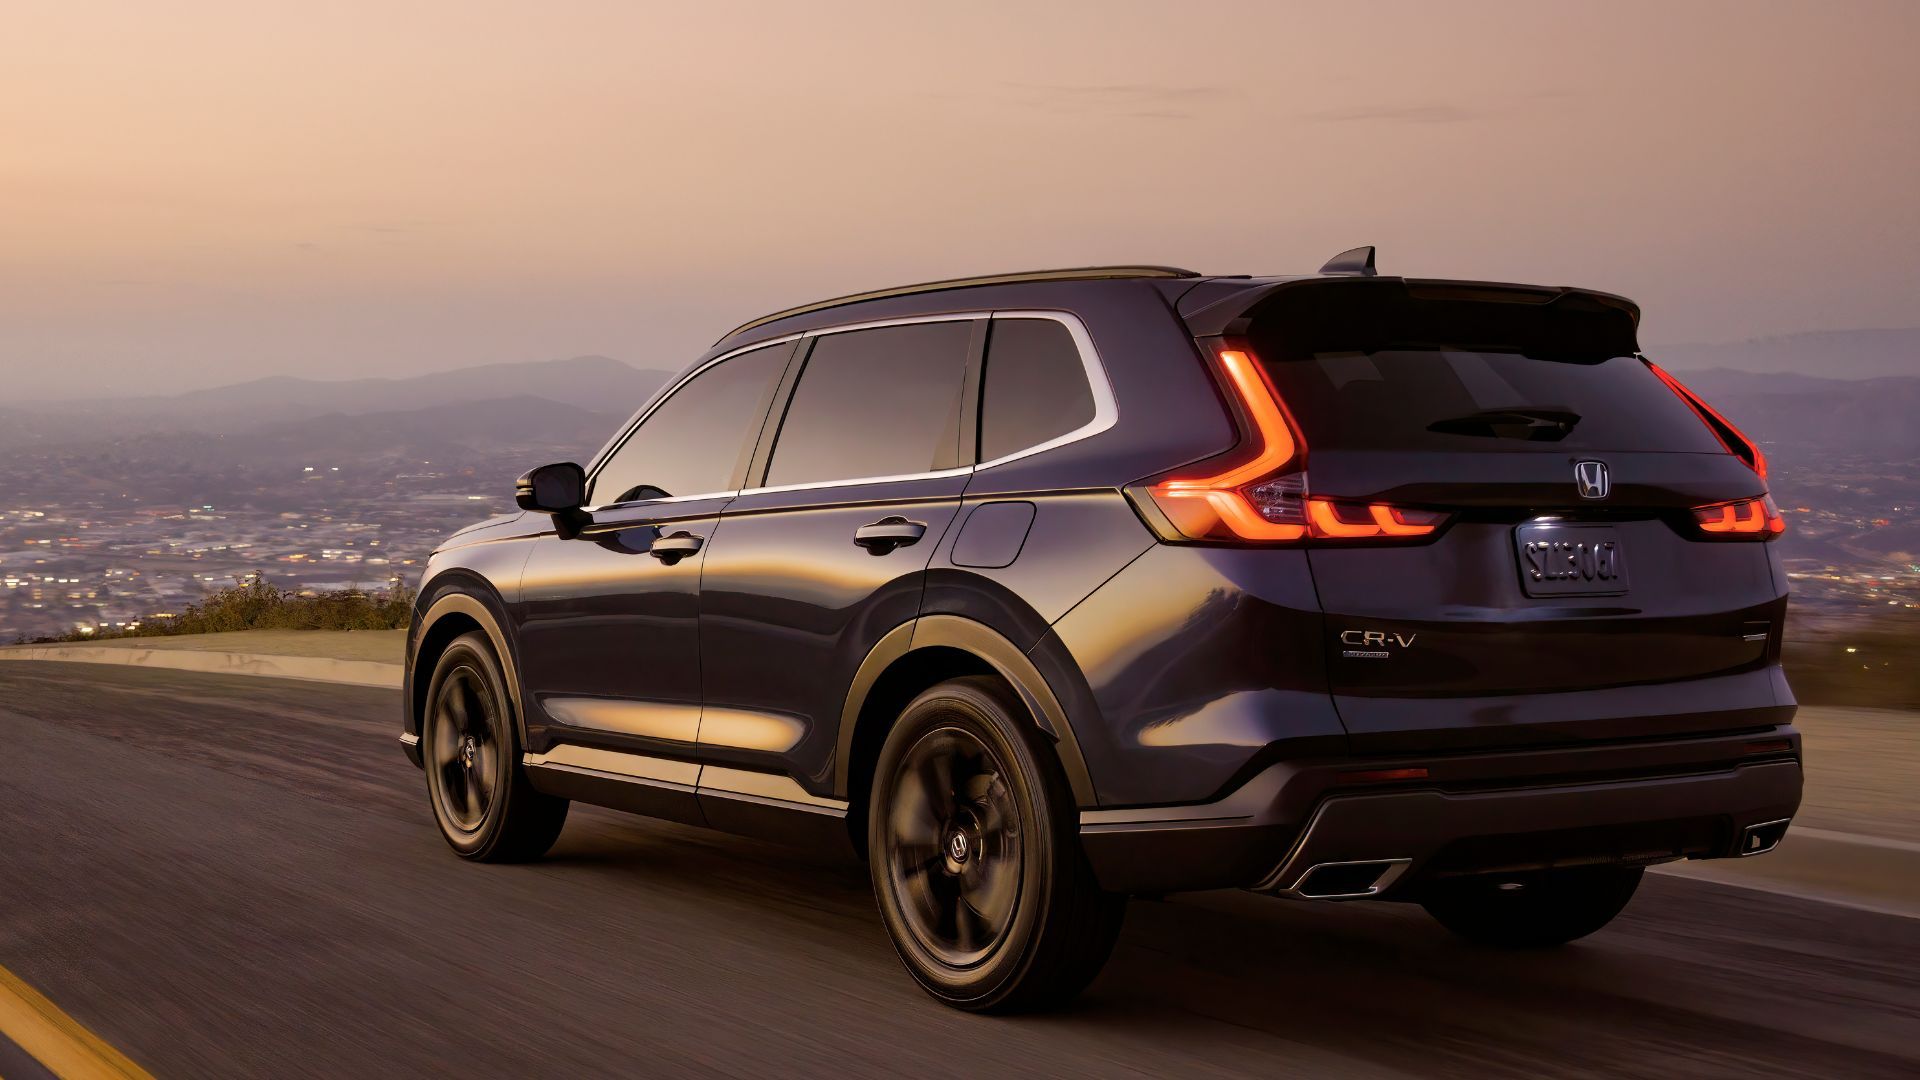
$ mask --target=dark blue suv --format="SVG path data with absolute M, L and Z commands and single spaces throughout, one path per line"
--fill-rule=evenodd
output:
M 1309 277 L 1211 277 L 1156 266 L 1050 271 L 940 282 L 831 300 L 761 318 L 732 331 L 639 411 L 589 463 L 541 466 L 519 481 L 520 514 L 464 529 L 431 557 L 411 630 L 404 744 L 426 774 L 435 819 L 457 853 L 480 862 L 536 858 L 554 843 L 573 799 L 747 834 L 851 847 L 868 861 L 882 917 L 906 967 L 929 993 L 959 1008 L 1008 1011 L 1064 1001 L 1093 978 L 1113 946 L 1128 895 L 1240 886 L 1298 899 L 1414 901 L 1468 939 L 1512 947 L 1555 945 L 1599 929 L 1623 908 L 1650 863 L 1759 854 L 1778 843 L 1800 799 L 1799 740 L 1779 657 L 1787 585 L 1771 540 L 1782 530 L 1758 446 L 1638 352 L 1634 304 L 1585 289 L 1378 277 L 1370 249 L 1355 249 Z

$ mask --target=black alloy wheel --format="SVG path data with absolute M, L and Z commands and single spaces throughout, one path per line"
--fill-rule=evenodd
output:
M 429 763 L 438 775 L 433 791 L 440 812 L 460 833 L 476 833 L 484 823 L 486 814 L 502 784 L 500 776 L 501 752 L 495 733 L 495 707 L 482 682 L 482 677 L 470 664 L 454 668 L 439 685 L 428 714 L 432 732 L 426 743 L 433 748 Z
M 941 683 L 913 699 L 889 733 L 877 762 L 867 814 L 869 864 L 882 917 L 902 962 L 924 990 L 943 1003 L 976 1012 L 1015 1012 L 1055 1007 L 1073 998 L 1098 972 L 1113 948 L 1123 917 L 1127 897 L 1100 889 L 1078 844 L 1078 810 L 1052 745 L 1011 691 L 995 677 L 975 676 Z
M 1024 850 L 1019 809 L 1009 787 L 1006 767 L 986 744 L 962 727 L 942 726 L 924 735 L 906 752 L 887 822 L 886 859 L 890 884 L 902 897 L 907 926 L 922 945 L 950 967 L 963 968 L 980 962 L 1005 938 L 1020 890 Z
M 427 694 L 421 734 L 431 808 L 445 840 L 461 857 L 484 862 L 522 861 L 543 855 L 560 835 L 569 809 L 569 801 L 534 790 L 519 762 L 521 751 L 504 678 L 486 635 L 475 632 L 453 640 L 438 659 Z

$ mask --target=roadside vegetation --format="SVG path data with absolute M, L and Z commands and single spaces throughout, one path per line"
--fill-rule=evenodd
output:
M 1795 696 L 1801 704 L 1870 707 L 1920 710 L 1920 616 L 1892 613 L 1849 621 L 1844 629 L 1835 629 L 1804 638 L 1789 637 L 1784 643 L 1783 662 Z
M 90 632 L 73 631 L 62 635 L 24 639 L 22 643 L 55 643 L 214 633 L 245 630 L 398 630 L 407 627 L 414 593 L 403 585 L 381 591 L 348 590 L 304 596 L 257 578 L 214 593 L 176 616 L 148 618 L 128 629 Z

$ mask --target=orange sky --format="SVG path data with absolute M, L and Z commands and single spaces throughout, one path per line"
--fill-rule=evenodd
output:
M 1573 283 L 1627 293 L 1647 306 L 1645 341 L 1733 339 L 1795 330 L 1920 324 L 1920 4 L 998 3 L 273 2 L 75 3 L 11 4 L 0 41 L 0 392 L 12 398 L 184 388 L 280 373 L 340 378 L 599 352 L 644 366 L 681 367 L 730 325 L 774 307 L 855 289 L 971 272 L 1114 261 L 1164 262 L 1221 272 L 1304 272 L 1344 246 L 1378 243 L 1386 272 Z

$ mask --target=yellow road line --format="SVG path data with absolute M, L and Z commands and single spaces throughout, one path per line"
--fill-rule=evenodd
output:
M 0 1032 L 62 1080 L 152 1080 L 150 1074 L 67 1015 L 43 995 L 0 966 Z

